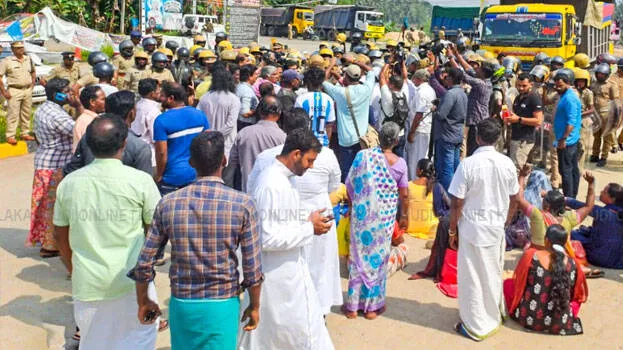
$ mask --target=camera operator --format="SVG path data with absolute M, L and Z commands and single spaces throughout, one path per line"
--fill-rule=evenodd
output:
M 449 56 L 451 65 L 455 68 L 460 68 L 459 63 L 467 74 L 464 75 L 463 79 L 471 88 L 468 97 L 468 103 L 466 125 L 468 128 L 466 154 L 469 157 L 478 147 L 476 140 L 476 130 L 475 126 L 481 121 L 489 117 L 489 103 L 493 88 L 490 79 L 494 72 L 487 65 L 483 65 L 484 60 L 480 55 L 474 54 L 470 55 L 466 61 L 458 52 L 454 45 L 449 45 L 449 52 L 453 55 Z
M 386 122 L 391 121 L 395 122 L 400 128 L 400 139 L 399 143 L 395 148 L 395 153 L 402 157 L 404 154 L 404 145 L 405 143 L 404 130 L 409 113 L 408 86 L 405 82 L 407 78 L 407 70 L 404 61 L 400 62 L 401 72 L 400 76 L 394 73 L 394 68 L 388 64 L 385 64 L 379 76 L 379 82 L 381 97 L 380 105 L 381 107 L 381 125 Z

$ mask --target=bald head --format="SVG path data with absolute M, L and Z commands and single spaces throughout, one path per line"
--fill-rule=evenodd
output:
M 111 113 L 106 113 L 95 119 L 87 128 L 85 137 L 87 144 L 91 150 L 95 158 L 118 158 L 122 149 L 125 145 L 125 141 L 128 134 L 128 127 L 121 117 Z
M 274 96 L 267 96 L 261 100 L 257 108 L 259 114 L 261 119 L 277 121 L 281 115 L 282 109 L 281 105 L 278 99 Z

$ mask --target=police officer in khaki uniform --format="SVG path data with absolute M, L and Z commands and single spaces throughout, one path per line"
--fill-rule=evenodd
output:
M 36 78 L 35 68 L 33 63 L 29 56 L 25 55 L 25 50 L 23 41 L 15 41 L 11 43 L 11 48 L 14 55 L 5 58 L 0 64 L 0 78 L 6 75 L 6 81 L 9 89 L 5 89 L 4 84 L 0 83 L 0 92 L 7 101 L 7 124 L 6 135 L 7 143 L 13 145 L 17 144 L 16 135 L 18 121 L 21 130 L 21 134 L 20 138 L 25 141 L 32 141 L 36 139 L 29 135 L 30 119 L 32 108 L 32 90 L 34 86 Z
M 72 90 L 75 96 L 80 96 L 80 89 L 90 85 L 99 84 L 99 79 L 94 76 L 91 68 L 89 71 L 78 79 L 76 83 L 72 85 Z M 90 67 L 94 67 L 99 63 L 108 61 L 108 56 L 102 52 L 98 51 L 94 51 L 89 54 L 88 59 L 88 63 Z
M 68 51 L 61 53 L 63 63 L 61 65 L 54 67 L 46 77 L 41 82 L 44 84 L 48 81 L 55 78 L 59 78 L 66 79 L 70 81 L 70 86 L 76 83 L 80 78 L 80 70 L 78 66 L 74 62 L 74 53 Z
M 144 72 L 147 68 L 149 57 L 145 51 L 139 51 L 134 54 L 135 65 L 128 70 L 122 81 L 122 84 L 117 87 L 121 90 L 130 90 L 138 94 L 138 84 Z
M 121 87 L 125 76 L 128 72 L 131 67 L 135 65 L 134 58 L 134 46 L 131 40 L 124 40 L 119 44 L 119 48 L 120 54 L 116 56 L 112 59 L 112 64 L 115 66 L 117 74 L 116 86 Z
M 592 153 L 589 162 L 596 163 L 598 167 L 602 167 L 606 165 L 608 156 L 610 151 L 615 144 L 614 135 L 614 130 L 605 135 L 603 133 L 604 127 L 607 123 L 611 101 L 616 101 L 619 97 L 619 90 L 617 85 L 612 79 L 608 79 L 611 72 L 609 63 L 602 63 L 595 67 L 595 74 L 596 82 L 592 84 L 591 89 L 594 95 L 594 102 L 596 113 L 601 117 L 602 125 L 598 132 L 594 134 L 594 139 Z
M 618 86 L 619 92 L 619 101 L 623 102 L 623 58 L 619 58 L 617 62 L 617 72 L 615 76 L 613 76 L 614 80 Z M 623 130 L 621 130 L 617 139 L 618 146 L 618 150 L 623 151 Z M 612 153 L 616 153 L 617 149 L 615 147 Z
M 139 81 L 140 79 L 149 78 L 156 79 L 161 83 L 164 81 L 169 81 L 174 82 L 175 80 L 170 70 L 166 69 L 168 62 L 168 58 L 164 53 L 160 52 L 155 52 L 151 57 L 152 66 L 149 68 L 144 70 L 141 75 Z

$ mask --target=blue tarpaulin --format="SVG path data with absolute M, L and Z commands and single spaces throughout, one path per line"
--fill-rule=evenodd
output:
M 9 35 L 14 41 L 19 40 L 23 40 L 23 35 L 19 21 L 14 21 L 13 23 L 6 28 L 6 30 Z

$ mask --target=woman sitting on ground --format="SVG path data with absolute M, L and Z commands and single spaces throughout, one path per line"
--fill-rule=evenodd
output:
M 436 186 L 436 191 L 443 190 L 443 187 L 435 181 L 435 175 L 433 162 L 428 159 L 420 159 L 417 164 L 417 179 L 409 182 L 409 225 L 406 231 L 409 234 L 417 238 L 426 239 L 434 238 L 437 227 L 438 221 L 433 209 L 433 199 Z
M 606 205 L 604 207 L 598 206 L 594 206 L 590 214 L 594 218 L 592 226 L 587 227 L 583 226 L 571 232 L 571 239 L 581 241 L 586 252 L 588 262 L 594 265 L 602 267 L 618 269 L 623 269 L 623 186 L 615 183 L 610 183 L 601 191 L 599 199 Z M 572 198 L 566 198 L 566 205 L 573 209 L 579 209 L 587 205 Z
M 583 333 L 582 323 L 578 316 L 580 305 L 586 301 L 588 290 L 585 277 L 579 262 L 568 256 L 564 247 L 568 239 L 568 232 L 562 225 L 554 224 L 547 229 L 544 249 L 528 248 L 517 265 L 513 279 L 504 281 L 504 291 L 510 317 L 519 323 L 525 328 L 535 331 L 553 334 L 566 335 L 575 335 Z

